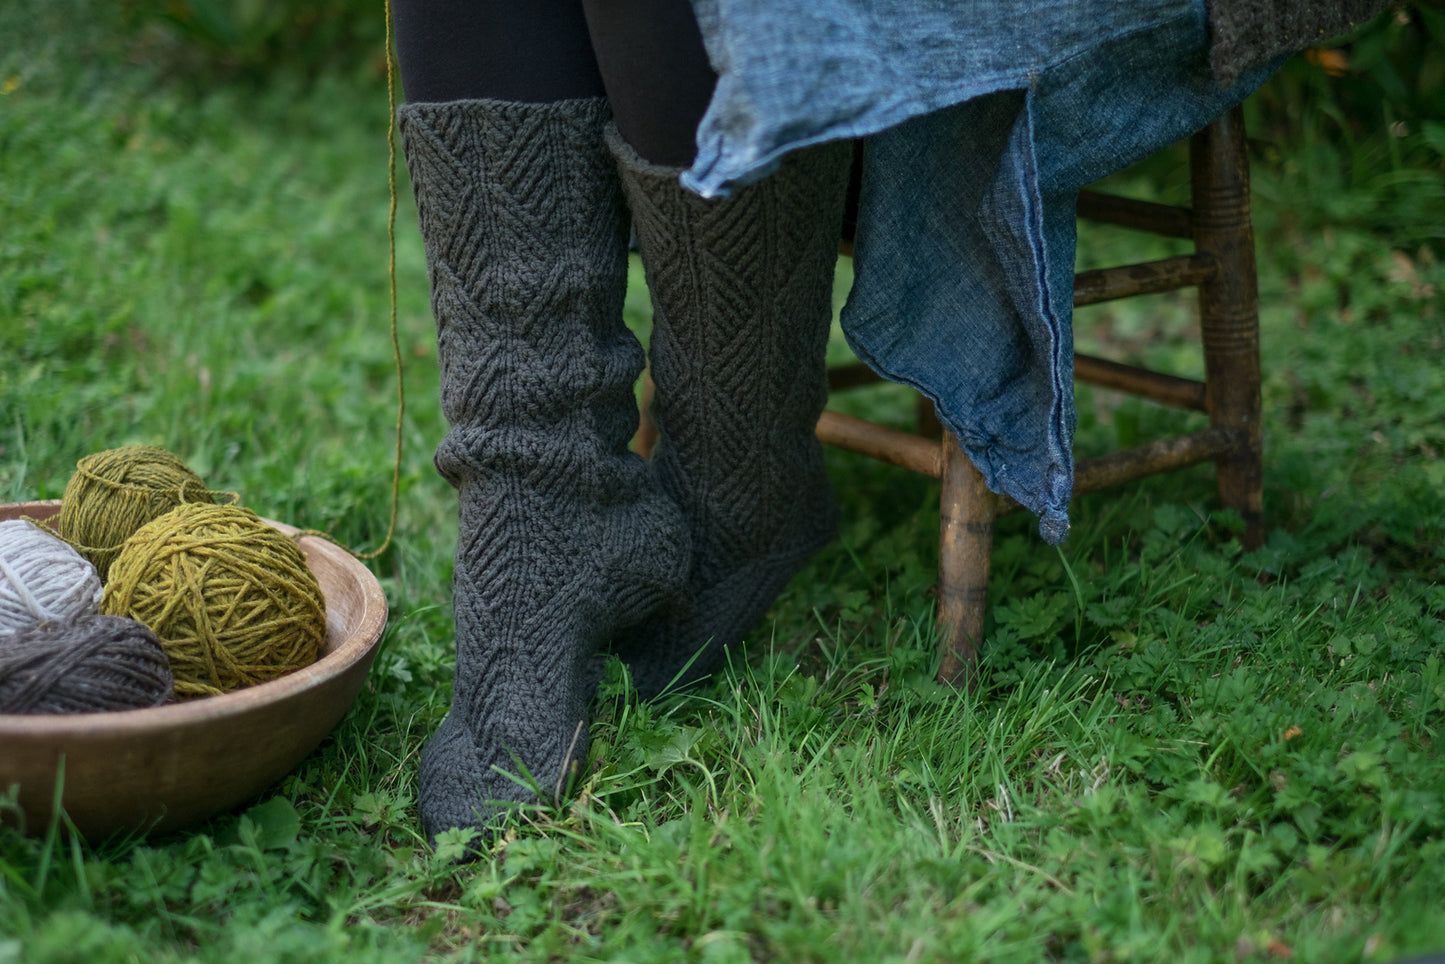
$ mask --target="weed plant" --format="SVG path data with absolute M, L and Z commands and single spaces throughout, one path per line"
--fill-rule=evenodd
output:
M 404 179 L 398 246 L 399 322 L 407 392 L 398 541 L 375 565 L 393 612 L 369 684 L 332 737 L 264 797 L 181 836 L 89 841 L 0 829 L 0 962 L 434 960 L 821 961 L 1384 961 L 1445 946 L 1445 555 L 1445 269 L 1440 259 L 1443 117 L 1420 106 L 1407 133 L 1367 118 L 1346 142 L 1295 91 L 1331 89 L 1319 66 L 1299 59 L 1251 103 L 1265 368 L 1267 544 L 1246 554 L 1206 467 L 1075 500 L 1073 535 L 1059 551 L 1039 543 L 1031 519 L 1010 517 L 999 527 L 979 688 L 962 694 L 933 683 L 937 492 L 932 483 L 845 453 L 828 455 L 845 518 L 838 542 L 818 555 L 710 685 L 640 704 L 616 666 L 597 700 L 585 783 L 564 803 L 520 811 L 503 847 L 460 866 L 466 833 L 425 843 L 415 815 L 416 758 L 449 703 L 452 494 L 429 465 L 442 431 L 423 258 Z M 386 530 L 396 398 L 387 320 L 386 99 L 377 77 L 324 71 L 201 85 L 134 62 L 133 38 L 84 4 L 10 5 L 1 11 L 0 94 L 0 501 L 57 498 L 81 455 L 130 442 L 163 445 L 259 511 L 370 549 Z M 1189 301 L 1162 296 L 1080 312 L 1080 342 L 1095 351 L 1197 373 Z M 1189 417 L 1100 392 L 1081 392 L 1081 455 L 1193 425 Z M 1103 231 L 1084 236 L 1081 263 L 1162 255 L 1151 241 Z M 1115 185 L 1167 199 L 1184 183 L 1167 151 Z M 908 396 L 888 386 L 849 397 L 853 410 L 906 420 Z M 1405 175 L 1423 187 L 1414 210 L 1378 184 Z M 645 335 L 648 303 L 635 265 L 628 315 Z

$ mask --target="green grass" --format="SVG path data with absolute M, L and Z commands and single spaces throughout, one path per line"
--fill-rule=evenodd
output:
M 640 705 L 613 678 L 597 703 L 586 790 L 561 806 L 535 808 L 495 855 L 458 867 L 459 835 L 427 848 L 414 812 L 417 753 L 446 710 L 451 676 L 448 597 L 454 497 L 429 464 L 441 427 L 422 249 L 405 195 L 399 220 L 400 327 L 408 393 L 399 540 L 374 567 L 393 610 L 369 685 L 332 738 L 262 799 L 179 837 L 84 842 L 0 830 L 0 961 L 488 959 L 674 961 L 1384 960 L 1445 945 L 1445 555 L 1445 269 L 1428 231 L 1381 230 L 1398 196 L 1339 177 L 1334 145 L 1307 116 L 1302 137 L 1259 144 L 1255 176 L 1264 329 L 1268 544 L 1243 554 L 1204 468 L 1075 501 L 1075 532 L 1060 552 L 1043 545 L 1022 516 L 1000 525 L 980 690 L 960 695 L 932 682 L 937 495 L 932 483 L 841 452 L 828 456 L 845 515 L 841 536 L 796 579 L 722 679 L 693 694 Z M 79 456 L 124 443 L 162 444 L 264 515 L 327 530 L 358 549 L 378 545 L 387 525 L 395 384 L 387 335 L 385 94 L 377 76 L 334 72 L 205 85 L 133 65 L 96 32 L 62 30 L 21 5 L 0 15 L 6 35 L 24 37 L 0 55 L 0 500 L 57 498 Z M 1159 297 L 1080 313 L 1081 344 L 1189 371 L 1198 366 L 1188 302 Z M 1190 424 L 1188 417 L 1103 393 L 1085 393 L 1080 404 L 1083 455 Z M 1081 260 L 1156 255 L 1148 241 L 1086 234 Z M 1445 177 L 1422 132 L 1406 144 L 1411 177 L 1438 190 Z M 1160 197 L 1179 190 L 1179 172 L 1159 161 L 1119 180 Z M 885 386 L 848 403 L 906 418 L 907 396 Z M 1253 104 L 1252 129 L 1269 130 L 1273 87 Z M 645 328 L 646 298 L 639 284 L 630 297 L 632 319 Z

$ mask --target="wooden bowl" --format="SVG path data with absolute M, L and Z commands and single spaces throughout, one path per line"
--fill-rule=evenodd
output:
M 147 709 L 68 715 L 0 715 L 0 790 L 17 783 L 27 833 L 43 833 L 50 824 L 58 774 L 63 760 L 62 807 L 85 837 L 96 840 L 116 832 L 166 832 L 187 827 L 250 800 L 285 775 L 318 746 L 345 714 L 363 683 L 376 654 L 388 613 L 385 595 L 371 571 L 344 550 L 322 539 L 306 536 L 299 543 L 325 597 L 328 640 L 319 661 L 276 680 L 221 695 Z M 26 516 L 43 520 L 59 512 L 60 501 L 0 504 L 0 521 Z M 283 532 L 295 533 L 294 527 L 265 520 Z

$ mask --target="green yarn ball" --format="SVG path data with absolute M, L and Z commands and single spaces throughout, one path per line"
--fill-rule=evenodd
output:
M 154 446 L 127 446 L 93 454 L 81 459 L 65 490 L 57 523 L 59 534 L 96 567 L 102 582 L 108 580 L 110 568 L 123 543 L 145 524 L 183 504 L 216 502 L 203 480 L 172 453 Z
M 170 659 L 178 699 L 218 694 L 272 680 L 314 662 L 323 653 L 326 637 L 326 612 L 320 586 L 295 542 L 248 510 L 237 506 L 193 503 L 182 505 L 140 527 L 121 548 L 112 565 L 101 603 L 102 613 L 129 617 L 150 626 Z

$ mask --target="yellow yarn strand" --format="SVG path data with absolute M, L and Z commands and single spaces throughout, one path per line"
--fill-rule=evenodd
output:
M 388 103 L 388 186 L 389 190 L 388 235 L 389 320 L 391 341 L 397 378 L 397 416 L 395 426 L 395 448 L 388 530 L 382 544 L 374 551 L 362 553 L 345 546 L 326 533 L 318 530 L 302 530 L 294 537 L 317 536 L 339 546 L 360 560 L 372 560 L 383 554 L 393 541 L 398 515 L 400 479 L 402 465 L 405 400 L 403 362 L 398 332 L 396 230 L 398 198 L 396 171 L 397 163 L 395 135 L 396 95 L 393 16 L 390 0 L 384 0 L 385 14 L 385 51 Z
M 388 125 L 387 129 L 389 206 L 388 217 L 388 245 L 389 311 L 390 333 L 397 375 L 397 395 L 398 409 L 395 430 L 395 449 L 389 527 L 382 546 L 372 552 L 359 555 L 360 559 L 374 559 L 385 551 L 392 541 L 397 519 L 399 500 L 399 483 L 402 463 L 405 398 L 403 378 L 403 364 L 398 331 L 396 237 L 397 196 L 395 127 L 396 99 L 394 42 L 394 25 L 390 0 L 384 0 L 386 25 L 385 34 L 388 104 Z

